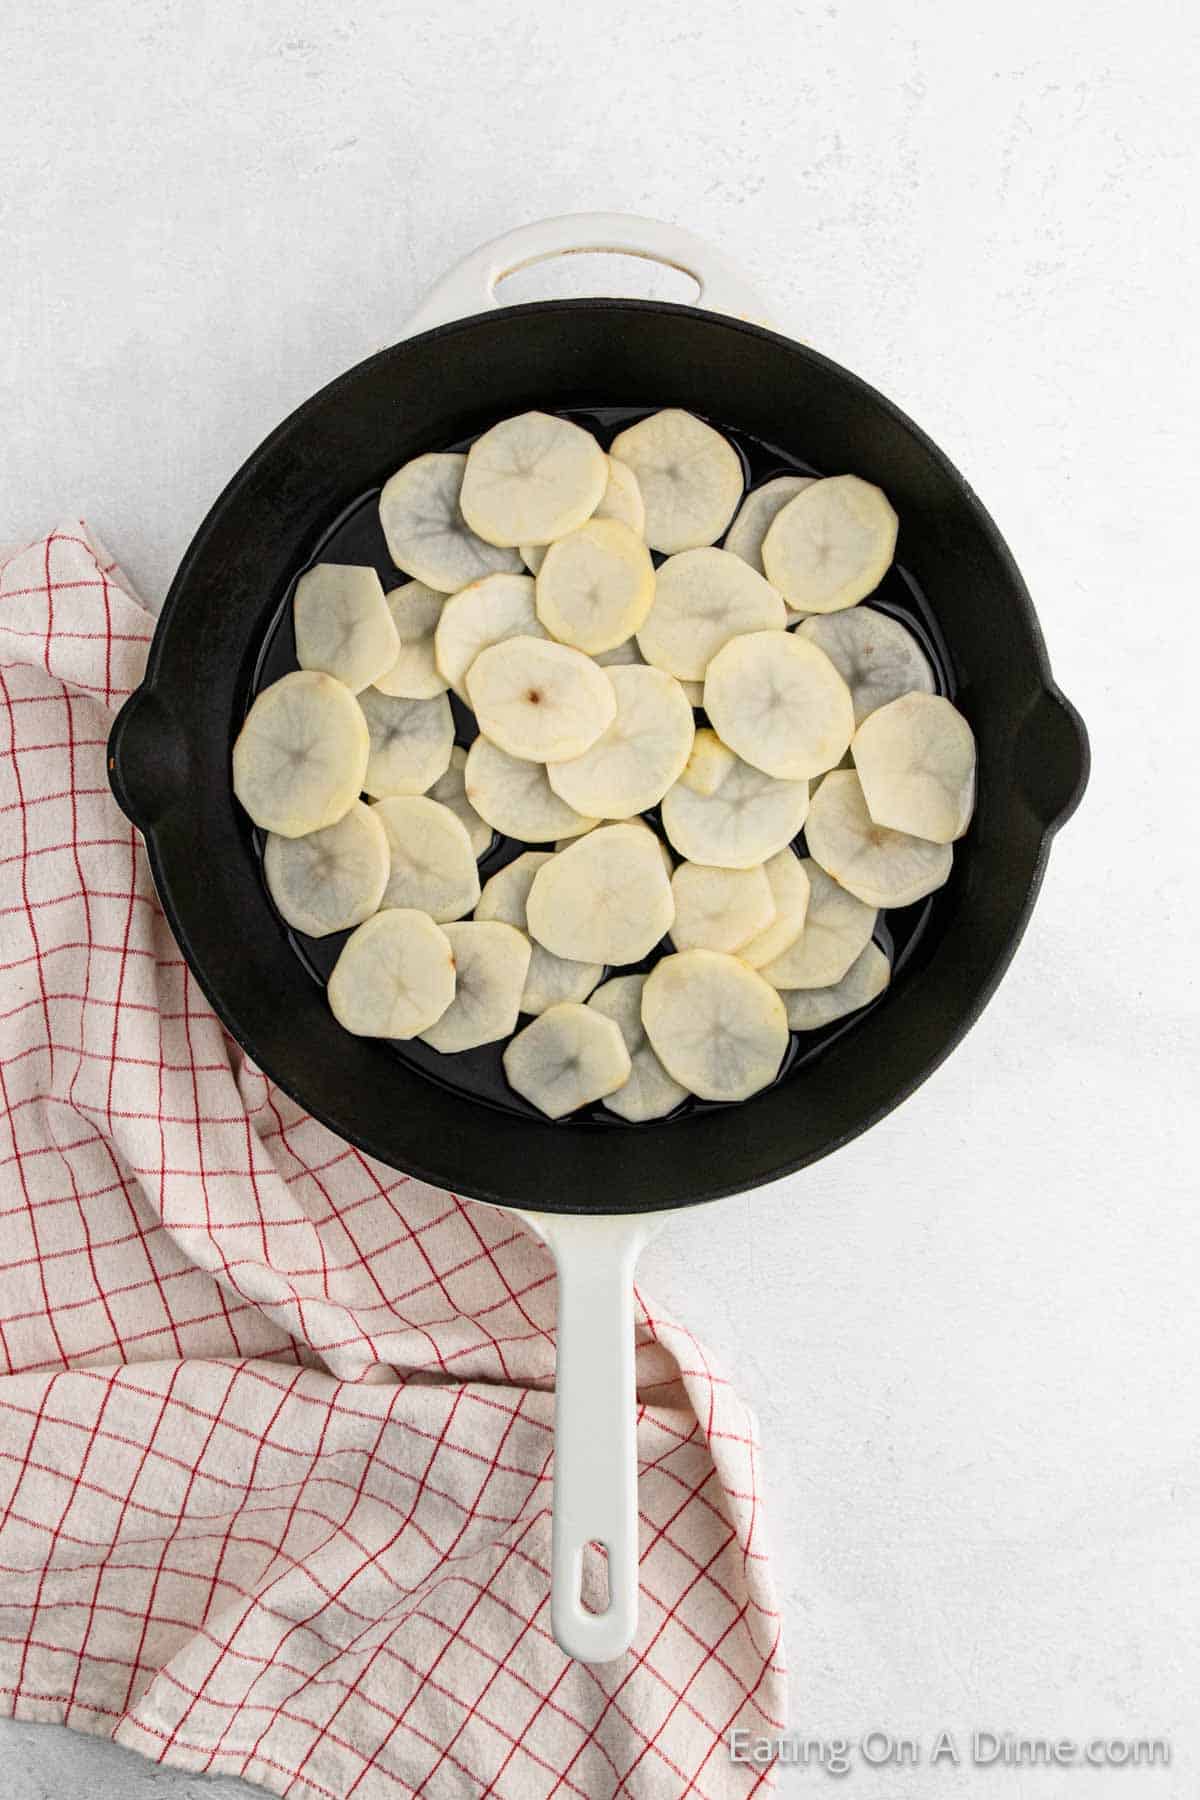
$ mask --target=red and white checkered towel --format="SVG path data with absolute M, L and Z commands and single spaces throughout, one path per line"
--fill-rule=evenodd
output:
M 140 842 L 109 796 L 103 758 L 110 716 L 140 677 L 152 622 L 113 563 L 79 524 L 9 555 L 0 572 L 0 1656 L 3 1708 L 109 1737 L 173 1766 L 244 1776 L 288 1797 L 706 1797 L 749 1795 L 770 1773 L 728 1760 L 729 1729 L 780 1730 L 784 1680 L 776 1610 L 762 1550 L 755 1422 L 688 1332 L 639 1300 L 641 1627 L 634 1652 L 597 1669 L 569 1662 L 550 1637 L 548 1593 L 554 1286 L 550 1256 L 510 1215 L 429 1188 L 359 1154 L 301 1112 L 227 1039 L 178 954 L 157 905 Z

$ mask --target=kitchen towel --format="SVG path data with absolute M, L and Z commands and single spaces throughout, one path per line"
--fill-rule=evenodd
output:
M 729 1760 L 727 1734 L 740 1725 L 754 1737 L 782 1730 L 784 1680 L 778 1618 L 763 1550 L 756 1422 L 691 1334 L 638 1295 L 641 1613 L 636 1648 L 615 1664 L 588 1668 L 563 1657 L 548 1629 L 555 1286 L 549 1253 L 510 1215 L 437 1191 L 361 1155 L 297 1108 L 229 1041 L 182 960 L 157 905 L 141 841 L 110 798 L 103 761 L 110 718 L 140 677 L 153 623 L 118 568 L 80 523 L 8 554 L 0 571 L 0 1545 L 0 1692 L 6 1712 L 107 1736 L 167 1765 L 242 1776 L 290 1799 L 605 1796 L 719 1799 L 768 1786 L 770 1767 Z

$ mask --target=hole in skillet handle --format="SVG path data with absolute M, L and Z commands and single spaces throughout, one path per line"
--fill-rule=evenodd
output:
M 188 751 L 183 735 L 161 700 L 150 686 L 142 685 L 131 694 L 116 717 L 108 739 L 106 762 L 110 786 L 121 811 L 145 835 L 188 788 Z
M 1018 786 L 1039 820 L 1050 831 L 1057 831 L 1075 812 L 1085 792 L 1090 771 L 1090 746 L 1086 728 L 1078 711 L 1053 684 L 1038 691 L 1019 730 L 1015 751 L 1015 773 Z

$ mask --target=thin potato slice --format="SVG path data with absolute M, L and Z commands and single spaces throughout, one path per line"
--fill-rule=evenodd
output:
M 761 969 L 791 947 L 804 929 L 810 898 L 810 881 L 803 864 L 790 847 L 771 858 L 764 866 L 775 908 L 775 918 L 766 929 L 738 948 L 737 955 L 751 967 Z
M 855 728 L 850 690 L 828 657 L 815 645 L 793 634 L 762 630 L 734 638 L 714 656 L 705 678 L 704 706 L 721 740 L 746 761 L 780 779 L 808 779 L 834 767 L 847 750 Z
M 656 572 L 645 544 L 627 525 L 615 520 L 594 518 L 549 546 L 536 580 L 536 604 L 539 620 L 556 640 L 593 655 L 616 649 L 641 627 L 653 603 Z
M 590 432 L 555 415 L 533 411 L 500 422 L 478 438 L 468 452 L 459 503 L 469 528 L 489 543 L 507 547 L 549 543 L 581 525 L 595 512 L 608 482 L 608 459 Z
M 550 843 L 559 838 L 572 838 L 591 830 L 597 821 L 580 815 L 551 789 L 545 765 L 510 756 L 482 735 L 470 746 L 465 767 L 465 793 L 474 810 L 499 833 L 531 844 Z
M 415 699 L 428 699 L 445 692 L 449 684 L 437 667 L 435 656 L 435 632 L 447 597 L 415 579 L 389 591 L 385 598 L 398 638 L 399 647 L 396 658 L 386 672 L 376 678 L 375 684 L 384 694 Z
M 386 832 L 390 856 L 390 869 L 383 903 L 385 907 L 411 908 L 428 913 L 438 924 L 459 919 L 472 910 L 481 893 L 475 856 L 465 827 L 449 808 L 424 796 L 412 795 L 381 799 L 372 808 Z
M 324 672 L 303 670 L 289 673 L 260 692 L 250 708 L 232 751 L 232 783 L 236 797 L 255 824 L 291 839 L 335 824 L 351 807 L 362 789 L 370 751 L 368 724 L 358 700 L 345 685 Z
M 672 1077 L 701 1099 L 730 1102 L 743 1100 L 771 1084 L 778 1072 L 789 1042 L 785 1008 L 778 994 L 763 978 L 733 956 L 697 948 L 662 958 L 647 976 L 642 998 L 642 1018 L 651 1046 Z
M 550 764 L 546 772 L 553 790 L 582 814 L 612 820 L 630 818 L 657 804 L 681 773 L 687 761 L 694 735 L 693 714 L 676 680 L 661 670 L 641 666 L 611 668 L 606 673 L 616 695 L 616 715 L 602 736 L 578 758 Z
M 374 797 L 425 793 L 448 769 L 454 734 L 454 722 L 447 696 L 442 694 L 430 699 L 408 699 L 384 694 L 376 688 L 368 688 L 358 698 L 369 731 L 370 754 L 361 783 L 362 790 Z
M 840 887 L 809 857 L 801 865 L 809 884 L 810 891 L 803 931 L 784 951 L 758 970 L 771 985 L 782 990 L 824 988 L 839 982 L 870 940 L 878 912 Z
M 286 923 L 309 936 L 320 937 L 357 926 L 380 907 L 388 878 L 389 858 L 387 838 L 381 825 L 369 808 L 357 800 L 336 824 L 295 839 L 272 833 L 267 836 L 263 860 L 264 874 L 271 897 Z
M 779 592 L 729 551 L 706 548 L 687 551 L 666 560 L 657 571 L 654 603 L 636 638 L 645 660 L 684 680 L 704 680 L 710 660 L 731 639 L 746 633 L 785 628 L 788 616 Z
M 871 907 L 901 907 L 914 903 L 943 885 L 952 871 L 952 845 L 936 843 L 876 823 L 871 817 L 857 772 L 835 771 L 825 777 L 814 796 L 806 828 L 806 840 L 810 854 L 838 883 Z
M 448 769 L 428 790 L 428 797 L 448 807 L 464 826 L 477 861 L 489 849 L 494 837 L 492 828 L 473 807 L 466 794 L 465 775 L 467 751 L 456 744 L 452 749 Z
M 610 456 L 607 460 L 608 478 L 604 493 L 592 519 L 613 519 L 627 525 L 640 537 L 644 537 L 645 510 L 637 480 L 631 469 Z M 540 571 L 549 546 L 523 544 L 520 548 L 521 559 L 535 577 Z
M 604 965 L 557 957 L 538 943 L 531 943 L 532 952 L 520 1000 L 520 1011 L 536 1015 L 563 1001 L 584 1002 L 603 976 Z M 550 852 L 526 852 L 492 876 L 485 886 L 475 912 L 476 920 L 499 920 L 527 934 L 527 899 L 536 872 L 551 860 Z
M 536 615 L 534 582 L 529 576 L 503 574 L 487 577 L 452 595 L 445 603 L 435 631 L 435 663 L 441 675 L 462 701 L 467 702 L 466 675 L 475 660 L 484 649 L 515 636 L 542 638 L 548 636 Z
M 766 575 L 793 609 L 811 613 L 831 613 L 858 603 L 876 588 L 892 562 L 897 536 L 898 520 L 883 491 L 851 474 L 819 480 L 784 505 L 763 540 L 762 557 Z
M 889 960 L 881 948 L 872 942 L 859 955 L 839 982 L 827 988 L 791 990 L 784 997 L 789 1027 L 799 1032 L 819 1029 L 867 1006 L 884 992 L 890 983 L 891 971 Z
M 766 533 L 783 506 L 815 481 L 816 477 L 783 474 L 748 492 L 724 539 L 724 548 L 744 561 L 759 574 L 764 574 L 761 550 Z
M 502 922 L 449 923 L 443 928 L 453 953 L 456 978 L 455 995 L 449 1007 L 433 1025 L 421 1033 L 422 1040 L 441 1053 L 458 1053 L 507 1037 L 516 1029 L 521 997 L 532 950 L 525 934 Z
M 671 883 L 675 906 L 675 919 L 671 929 L 672 942 L 678 950 L 703 948 L 732 954 L 768 927 L 775 917 L 775 903 L 766 873 L 762 866 L 741 870 L 729 870 L 684 861 L 673 872 Z
M 564 1002 L 550 1007 L 512 1039 L 502 1058 L 510 1086 L 550 1118 L 559 1118 L 616 1091 L 629 1079 L 631 1063 L 619 1026 L 611 1019 L 578 1003 Z
M 558 762 L 579 756 L 598 740 L 617 714 L 613 680 L 586 655 L 563 644 L 526 637 L 512 637 L 481 652 L 467 672 L 468 696 L 482 733 L 512 757 L 543 763 Z
M 871 818 L 877 823 L 937 843 L 949 843 L 964 835 L 974 806 L 976 767 L 975 741 L 970 726 L 949 700 L 930 694 L 910 693 L 874 711 L 858 730 L 852 743 L 852 754 Z
M 293 612 L 297 659 L 302 669 L 325 671 L 355 692 L 367 687 L 391 666 L 399 651 L 399 639 L 374 568 L 321 562 L 302 575 L 295 589 Z
M 711 728 L 703 727 L 696 731 L 691 752 L 679 779 L 690 789 L 699 795 L 712 796 L 736 764 L 737 758 Z
M 417 457 L 392 476 L 382 490 L 379 503 L 380 520 L 390 556 L 398 569 L 439 592 L 452 593 L 495 572 L 519 572 L 521 562 L 512 548 L 499 548 L 478 538 L 468 527 L 460 511 L 459 500 L 467 457 L 459 453 L 434 453 Z
M 762 863 L 788 845 L 805 824 L 809 791 L 806 781 L 785 781 L 769 776 L 737 757 L 711 794 L 700 793 L 680 780 L 668 792 L 662 802 L 661 817 L 666 836 L 677 853 L 687 860 L 724 868 L 745 869 Z
M 616 824 L 600 827 L 556 854 L 535 874 L 527 902 L 528 929 L 535 940 L 558 956 L 616 966 L 641 960 L 668 931 L 675 917 L 671 888 L 657 843 L 640 825 Z
M 910 692 L 934 693 L 936 684 L 933 669 L 916 639 L 902 624 L 878 610 L 865 605 L 827 615 L 815 615 L 803 621 L 798 632 L 826 653 L 850 688 L 856 726 L 877 709 Z
M 634 471 L 645 507 L 644 539 L 654 549 L 667 554 L 713 544 L 727 528 L 745 486 L 740 456 L 722 435 L 687 411 L 666 409 L 643 419 L 618 435 L 611 446 L 612 455 Z
M 670 849 L 646 820 L 641 818 L 633 818 L 627 821 L 609 821 L 613 822 L 627 822 L 647 831 L 657 846 L 669 880 L 674 871 L 675 865 Z M 554 846 L 555 852 L 565 849 L 574 839 L 563 839 L 556 842 Z M 603 822 L 598 820 L 591 828 Z
M 668 1074 L 649 1043 L 641 1017 L 641 999 L 646 977 L 641 973 L 613 978 L 595 991 L 588 1003 L 590 1008 L 613 1020 L 621 1032 L 631 1063 L 630 1075 L 624 1085 L 602 1100 L 606 1109 L 631 1122 L 642 1122 L 666 1116 L 687 1098 L 687 1090 Z
M 401 908 L 380 911 L 359 926 L 346 942 L 328 979 L 327 995 L 332 1012 L 345 1029 L 357 1035 L 395 1039 L 412 1039 L 436 1022 L 452 1002 L 455 990 L 455 966 L 450 942 L 439 926 L 423 911 Z

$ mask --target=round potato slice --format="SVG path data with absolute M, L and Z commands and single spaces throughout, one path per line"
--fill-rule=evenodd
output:
M 530 960 L 531 946 L 525 934 L 502 922 L 449 923 L 443 928 L 453 953 L 456 978 L 455 995 L 449 1007 L 433 1025 L 420 1034 L 423 1041 L 442 1053 L 459 1053 L 508 1036 L 516 1028 L 522 992 Z
M 809 803 L 807 781 L 781 781 L 736 758 L 711 794 L 700 793 L 680 780 L 663 798 L 661 816 L 666 836 L 677 853 L 687 860 L 723 868 L 746 869 L 762 863 L 788 845 L 804 825 Z
M 712 729 L 704 727 L 696 730 L 691 752 L 679 779 L 695 793 L 706 796 L 714 794 L 735 765 L 737 759 L 733 751 L 726 746 Z
M 344 684 L 322 671 L 292 671 L 260 692 L 250 708 L 232 751 L 232 783 L 235 795 L 255 825 L 292 839 L 334 824 L 350 809 L 362 789 L 370 751 L 369 725 L 359 701 Z
M 602 1100 L 606 1109 L 631 1122 L 642 1122 L 666 1116 L 687 1098 L 687 1091 L 668 1074 L 650 1045 L 641 1017 L 641 998 L 646 977 L 642 973 L 613 978 L 595 991 L 588 1003 L 589 1007 L 610 1019 L 618 1026 L 631 1062 L 631 1072 L 625 1084 Z
M 671 939 L 677 949 L 703 948 L 732 953 L 768 927 L 776 915 L 771 886 L 762 866 L 734 871 L 684 861 L 673 872 L 671 883 L 675 906 L 675 920 L 671 928 Z
M 428 913 L 438 924 L 460 919 L 471 910 L 481 895 L 476 859 L 465 827 L 449 808 L 422 795 L 383 798 L 372 807 L 386 834 L 390 857 L 390 870 L 383 900 L 384 907 L 411 908 Z
M 401 908 L 379 911 L 349 936 L 328 979 L 327 995 L 332 1012 L 345 1029 L 357 1035 L 395 1039 L 412 1039 L 436 1022 L 452 1002 L 455 990 L 454 956 L 448 937 L 425 912 Z
M 816 476 L 782 475 L 747 493 L 737 514 L 724 539 L 724 548 L 744 561 L 759 574 L 764 574 L 761 549 L 767 531 L 783 506 L 815 481 Z
M 970 726 L 949 700 L 932 694 L 910 693 L 874 711 L 854 735 L 852 754 L 871 818 L 878 824 L 938 843 L 949 843 L 964 835 L 974 807 L 976 768 L 975 740 Z
M 389 591 L 385 598 L 398 638 L 398 654 L 386 672 L 376 678 L 375 685 L 386 695 L 428 700 L 444 692 L 449 684 L 437 667 L 434 648 L 435 631 L 445 602 L 445 596 L 424 584 L 415 580 Z
M 653 606 L 637 635 L 640 650 L 647 661 L 684 680 L 703 680 L 712 657 L 731 639 L 746 633 L 786 628 L 787 616 L 782 598 L 772 586 L 737 557 L 724 550 L 709 548 L 686 551 L 670 558 L 658 568 Z
M 527 843 L 551 843 L 560 838 L 573 838 L 591 830 L 597 821 L 579 814 L 551 789 L 545 765 L 512 757 L 482 735 L 470 746 L 465 767 L 465 790 L 468 801 L 485 821 L 502 834 Z
M 798 632 L 826 653 L 850 688 L 856 726 L 877 709 L 910 692 L 934 693 L 936 684 L 933 669 L 917 641 L 903 625 L 882 612 L 865 605 L 833 614 L 816 615 L 803 621 Z
M 309 936 L 320 937 L 358 925 L 380 908 L 389 872 L 388 842 L 382 826 L 369 808 L 357 800 L 337 823 L 302 837 L 288 838 L 272 833 L 267 836 L 263 859 L 264 873 L 270 895 L 286 923 Z
M 871 907 L 899 907 L 912 904 L 942 886 L 950 875 L 953 853 L 950 844 L 937 843 L 875 823 L 870 814 L 857 772 L 836 770 L 825 777 L 814 796 L 807 823 L 806 840 L 811 856 L 842 886 Z
M 870 940 L 877 918 L 877 909 L 857 899 L 832 880 L 810 857 L 801 863 L 810 890 L 804 927 L 796 939 L 776 957 L 759 967 L 759 971 L 771 985 L 781 990 L 825 988 L 839 982 Z
M 885 991 L 890 982 L 891 968 L 886 954 L 872 941 L 859 955 L 839 982 L 827 988 L 790 990 L 784 997 L 789 1027 L 797 1031 L 816 1030 L 868 1005 Z
M 642 1017 L 649 1042 L 670 1075 L 693 1094 L 710 1101 L 741 1101 L 771 1084 L 778 1072 L 789 1041 L 785 1008 L 776 990 L 736 957 L 696 948 L 662 958 L 647 976 L 642 997 Z
M 534 942 L 520 1001 L 520 1011 L 538 1015 L 550 1006 L 565 1001 L 584 1002 L 603 976 L 603 965 L 558 957 Z M 523 932 L 527 932 L 527 899 L 535 874 L 551 860 L 551 852 L 526 852 L 492 876 L 485 885 L 475 913 L 476 920 L 500 920 Z
M 467 672 L 468 696 L 482 733 L 512 757 L 543 763 L 557 762 L 580 756 L 600 738 L 615 717 L 617 705 L 613 682 L 588 656 L 563 644 L 526 637 L 512 637 L 481 652 Z
M 599 827 L 557 854 L 535 874 L 527 902 L 528 929 L 536 941 L 555 954 L 572 959 L 614 965 L 639 962 L 670 928 L 675 915 L 671 887 L 657 843 L 640 825 L 618 824 Z
M 850 691 L 831 661 L 817 646 L 793 634 L 767 630 L 733 638 L 714 656 L 705 677 L 704 706 L 721 740 L 748 763 L 782 779 L 805 779 L 834 767 L 847 750 L 855 729 Z
M 594 660 L 602 667 L 633 666 L 640 666 L 645 663 L 638 646 L 636 637 L 631 637 L 612 649 L 595 654 Z
M 760 969 L 791 947 L 799 937 L 804 928 L 810 897 L 810 882 L 802 862 L 789 847 L 771 858 L 764 866 L 775 908 L 775 919 L 763 931 L 738 948 L 737 955 L 751 967 Z
M 627 526 L 612 519 L 593 519 L 551 544 L 536 579 L 536 606 L 539 619 L 554 638 L 590 655 L 615 650 L 642 626 L 655 596 L 655 570 L 645 543 Z
M 534 582 L 530 577 L 505 574 L 484 578 L 447 599 L 435 630 L 435 662 L 440 673 L 459 698 L 467 702 L 466 676 L 472 664 L 484 649 L 515 636 L 542 638 L 548 636 L 536 615 Z
M 482 434 L 469 449 L 460 496 L 461 511 L 471 529 L 490 543 L 507 547 L 549 543 L 582 525 L 597 508 L 608 482 L 608 460 L 591 433 L 565 419 L 533 410 L 501 422 Z
M 378 575 L 373 568 L 320 562 L 301 577 L 294 592 L 293 611 L 297 661 L 302 669 L 325 671 L 356 692 L 368 686 L 391 666 L 399 652 L 399 638 L 388 609 Z
M 370 754 L 360 787 L 373 797 L 423 793 L 447 771 L 454 737 L 454 721 L 446 695 L 420 701 L 387 695 L 372 686 L 358 697 L 369 733 Z
M 618 1090 L 629 1078 L 632 1064 L 619 1028 L 612 1019 L 579 1003 L 563 1002 L 549 1008 L 513 1038 L 502 1057 L 509 1085 L 548 1117 L 559 1118 Z
M 641 666 L 611 668 L 606 672 L 616 697 L 616 715 L 602 736 L 578 758 L 550 764 L 546 771 L 553 790 L 582 814 L 612 820 L 630 818 L 657 804 L 686 766 L 694 735 L 694 716 L 676 680 L 659 669 Z
M 428 790 L 428 797 L 448 807 L 465 827 L 476 859 L 481 858 L 490 847 L 494 836 L 492 828 L 478 813 L 467 798 L 465 787 L 466 750 L 456 744 L 452 749 L 448 769 Z
M 851 474 L 818 480 L 784 505 L 769 528 L 761 546 L 765 573 L 792 608 L 808 613 L 830 613 L 856 604 L 877 587 L 893 559 L 898 527 L 896 515 L 882 490 Z
M 460 511 L 459 498 L 467 459 L 464 453 L 433 453 L 417 457 L 392 476 L 382 490 L 379 503 L 380 520 L 392 561 L 399 570 L 441 593 L 452 593 L 495 572 L 518 572 L 521 561 L 514 550 L 486 543 L 469 529 Z
M 593 515 L 593 519 L 613 519 L 627 525 L 640 537 L 644 536 L 645 510 L 638 484 L 632 470 L 614 458 L 609 457 L 607 483 L 602 498 Z M 523 544 L 520 548 L 521 559 L 532 574 L 536 575 L 540 570 L 549 546 Z
M 684 410 L 667 409 L 647 417 L 620 433 L 613 441 L 611 454 L 634 471 L 645 507 L 644 539 L 654 549 L 667 554 L 714 544 L 728 526 L 744 490 L 743 467 L 737 452 L 719 432 Z

